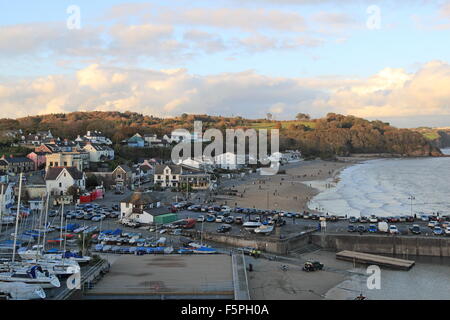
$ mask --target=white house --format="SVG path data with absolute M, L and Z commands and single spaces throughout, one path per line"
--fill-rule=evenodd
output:
M 147 192 L 137 191 L 132 194 L 121 201 L 120 206 L 120 218 L 123 219 L 133 220 L 134 221 L 145 224 L 150 224 L 154 222 L 154 217 L 160 215 L 165 214 L 162 212 L 168 213 L 167 210 L 158 210 L 161 206 L 161 199 L 153 193 Z
M 77 168 L 73 167 L 56 167 L 52 168 L 49 168 L 45 177 L 47 192 L 54 196 L 59 195 L 66 195 L 68 189 L 72 186 L 78 187 L 81 191 L 85 190 L 85 185 L 86 175 L 82 172 L 80 172 Z
M 216 156 L 214 160 L 215 160 L 216 167 L 217 166 L 222 169 L 229 170 L 236 170 L 244 167 L 246 162 L 245 155 L 237 155 L 231 152 L 227 152 Z
M 0 205 L 2 212 L 5 212 L 5 210 L 11 208 L 14 204 L 15 199 L 14 194 L 14 184 L 12 183 L 0 183 Z
M 183 171 L 181 166 L 177 165 L 156 165 L 154 170 L 154 184 L 165 188 L 168 187 L 179 187 L 181 181 L 180 177 Z
M 86 141 L 88 141 L 95 144 L 99 144 L 112 145 L 112 141 L 108 138 L 103 135 L 100 131 L 87 131 L 87 134 L 82 138 Z M 79 136 L 76 141 L 82 140 Z
M 83 148 L 83 150 L 89 153 L 89 161 L 92 162 L 96 162 L 94 163 L 100 162 L 114 160 L 114 155 L 115 157 L 114 151 L 111 147 L 104 145 L 89 143 L 87 143 Z

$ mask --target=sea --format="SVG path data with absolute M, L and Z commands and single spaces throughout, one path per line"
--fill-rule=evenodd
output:
M 450 157 L 433 158 L 386 159 L 369 160 L 346 168 L 339 174 L 337 183 L 332 179 L 325 181 L 311 181 L 305 182 L 321 192 L 310 201 L 308 205 L 310 209 L 340 216 L 389 216 L 431 214 L 439 213 L 443 215 L 450 214 Z M 450 149 L 442 149 L 443 153 L 450 155 Z
M 450 157 L 440 158 L 383 159 L 371 160 L 345 168 L 338 176 L 337 183 L 334 178 L 326 181 L 311 181 L 305 182 L 321 192 L 309 202 L 309 208 L 341 216 L 366 216 L 370 215 L 387 216 L 431 214 L 435 213 L 450 214 Z M 329 299 L 351 299 L 360 293 L 372 300 L 419 299 L 450 300 L 450 258 L 430 257 L 413 257 L 417 264 L 409 271 L 381 270 L 381 285 L 380 289 L 369 290 L 366 284 L 368 276 L 364 267 L 355 267 L 349 270 L 354 276 L 333 288 L 325 296 Z M 450 149 L 442 149 L 443 154 L 450 155 Z

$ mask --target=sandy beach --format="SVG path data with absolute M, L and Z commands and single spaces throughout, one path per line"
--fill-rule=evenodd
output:
M 353 164 L 358 162 L 358 160 L 350 161 L 330 161 L 314 160 L 312 161 L 303 161 L 296 163 L 292 163 L 281 167 L 281 170 L 286 170 L 286 174 L 280 174 L 273 176 L 260 176 L 238 179 L 228 183 L 228 187 L 239 192 L 237 196 L 218 196 L 216 202 L 238 207 L 292 211 L 297 212 L 308 210 L 308 203 L 310 199 L 319 193 L 319 188 L 309 181 L 322 181 L 325 187 L 337 183 L 339 172 L 343 169 Z

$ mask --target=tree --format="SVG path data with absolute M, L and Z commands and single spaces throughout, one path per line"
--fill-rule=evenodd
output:
M 67 195 L 69 195 L 73 197 L 73 201 L 74 201 L 79 198 L 80 194 L 78 186 L 74 185 L 72 186 L 70 186 L 67 190 Z
M 311 119 L 310 115 L 302 113 L 298 113 L 296 116 L 296 119 L 300 121 L 303 120 L 309 120 Z
M 86 188 L 94 188 L 98 186 L 99 184 L 99 182 L 97 176 L 93 175 L 89 175 L 86 180 Z

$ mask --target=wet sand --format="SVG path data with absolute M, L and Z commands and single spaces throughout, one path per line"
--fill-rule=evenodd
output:
M 314 188 L 307 182 L 317 180 L 324 181 L 329 179 L 331 184 L 337 182 L 339 172 L 343 169 L 355 163 L 354 161 L 342 162 L 336 162 L 317 160 L 311 161 L 303 161 L 291 164 L 281 167 L 281 170 L 286 170 L 286 174 L 280 174 L 273 176 L 256 176 L 227 181 L 227 188 L 239 191 L 237 196 L 220 196 L 216 197 L 216 202 L 239 207 L 276 210 L 281 210 L 298 212 L 308 210 L 307 205 L 311 198 L 318 194 L 319 190 Z

